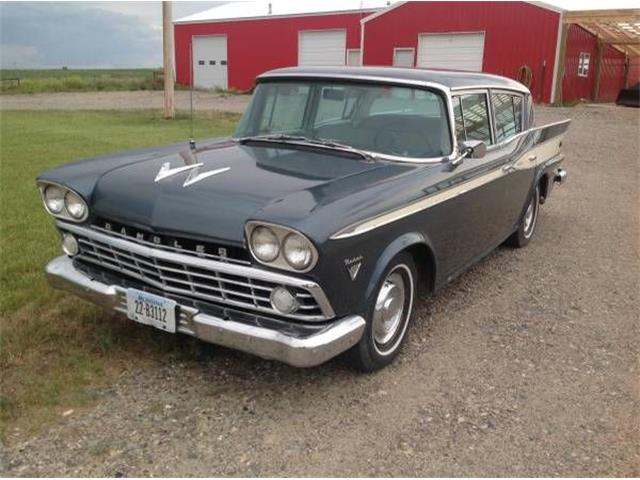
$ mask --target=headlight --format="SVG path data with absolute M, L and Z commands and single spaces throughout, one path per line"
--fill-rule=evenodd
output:
M 314 268 L 319 258 L 318 253 L 313 243 L 303 234 L 289 227 L 257 221 L 248 221 L 245 227 L 247 242 L 253 257 L 260 263 L 266 264 L 271 267 L 302 273 L 308 272 Z
M 259 226 L 252 231 L 250 240 L 251 244 L 251 249 L 258 259 L 263 262 L 272 262 L 278 257 L 280 249 L 278 239 L 275 234 L 269 227 Z
M 297 270 L 303 270 L 311 264 L 313 257 L 312 248 L 310 242 L 303 237 L 295 233 L 290 233 L 285 238 L 283 244 L 283 253 L 287 263 Z
M 87 208 L 83 200 L 78 195 L 71 191 L 67 191 L 64 200 L 65 205 L 66 209 L 70 216 L 77 220 L 81 219 L 85 216 Z
M 65 190 L 57 185 L 48 185 L 44 191 L 44 198 L 46 206 L 52 214 L 58 214 L 62 212 L 64 205 Z
M 89 212 L 87 204 L 83 198 L 75 192 L 64 186 L 44 181 L 39 181 L 38 186 L 47 211 L 54 216 L 61 219 L 76 222 L 83 222 L 87 217 Z

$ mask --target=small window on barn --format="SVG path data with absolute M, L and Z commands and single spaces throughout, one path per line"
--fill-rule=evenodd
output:
M 590 54 L 585 52 L 581 52 L 579 56 L 578 69 L 578 76 L 582 77 L 586 77 L 588 76 L 590 61 Z

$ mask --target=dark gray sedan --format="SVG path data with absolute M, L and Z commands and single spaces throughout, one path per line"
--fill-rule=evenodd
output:
M 534 128 L 532 97 L 523 85 L 503 77 L 471 73 L 385 68 L 315 68 L 278 69 L 260 76 L 253 98 L 233 138 L 180 144 L 85 160 L 47 171 L 37 179 L 46 210 L 55 217 L 65 255 L 53 259 L 45 268 L 52 285 L 127 315 L 133 321 L 300 366 L 315 366 L 345 351 L 355 366 L 368 372 L 390 364 L 404 343 L 419 288 L 431 295 L 501 244 L 524 247 L 534 236 L 540 206 L 548 199 L 553 185 L 565 181 L 560 149 L 569 121 Z

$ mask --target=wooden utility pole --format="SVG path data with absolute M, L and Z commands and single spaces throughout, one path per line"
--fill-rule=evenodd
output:
M 162 1 L 163 32 L 163 47 L 164 89 L 164 118 L 174 118 L 175 114 L 174 87 L 174 40 L 172 20 L 172 3 L 169 1 Z

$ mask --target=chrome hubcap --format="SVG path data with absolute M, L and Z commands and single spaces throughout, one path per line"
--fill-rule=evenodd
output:
M 374 341 L 381 346 L 393 339 L 402 323 L 404 311 L 405 299 L 405 290 L 406 290 L 404 277 L 399 272 L 392 272 L 385 281 L 378 294 L 373 315 L 373 331 Z

